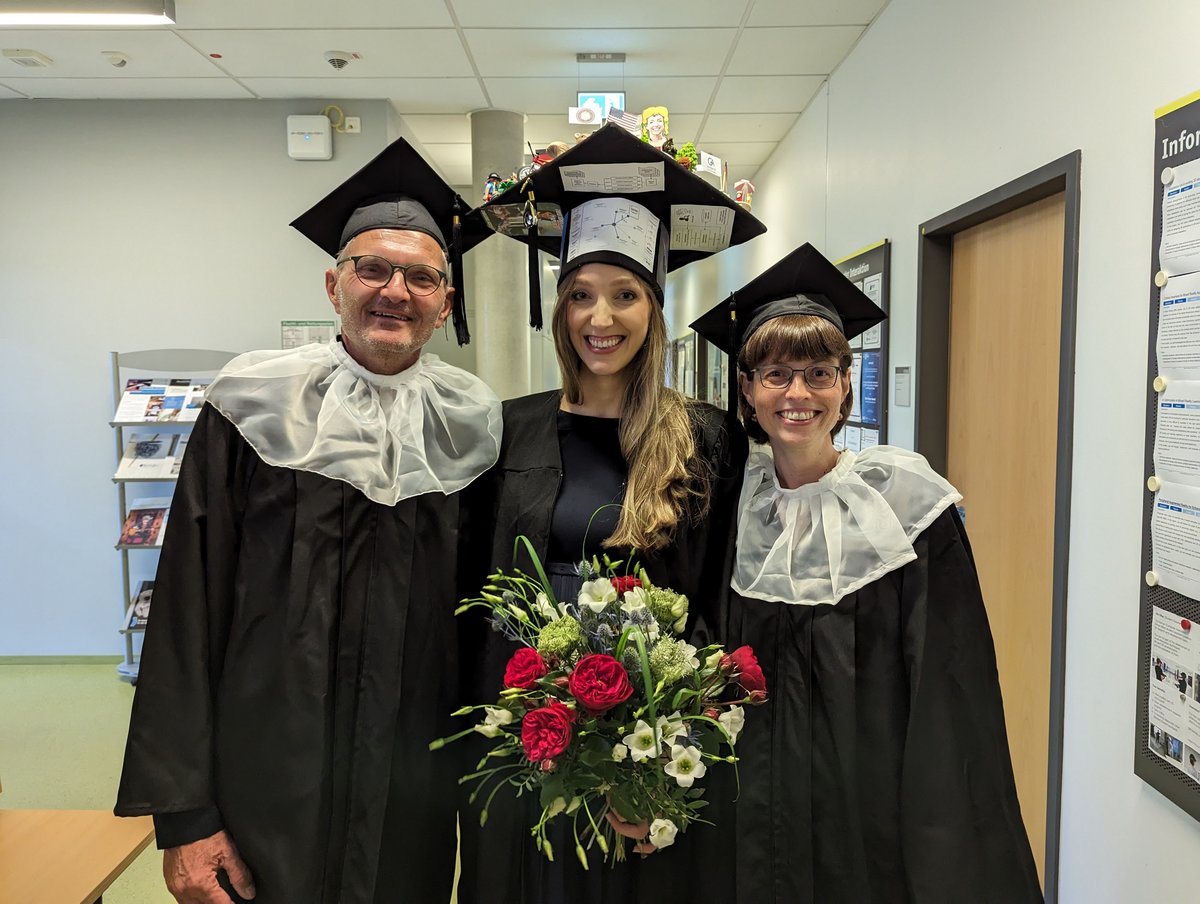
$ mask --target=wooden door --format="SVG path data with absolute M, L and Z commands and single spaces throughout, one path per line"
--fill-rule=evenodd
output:
M 952 240 L 947 450 L 947 476 L 963 495 L 966 528 L 974 551 L 995 643 L 1011 753 L 1023 817 L 1043 883 L 1046 842 L 1052 623 L 1055 487 L 1065 199 L 1061 192 L 956 234 Z

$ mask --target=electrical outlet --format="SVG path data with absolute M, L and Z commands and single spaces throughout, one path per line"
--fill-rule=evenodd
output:
M 344 133 L 361 133 L 361 121 L 360 117 L 346 117 L 344 123 Z

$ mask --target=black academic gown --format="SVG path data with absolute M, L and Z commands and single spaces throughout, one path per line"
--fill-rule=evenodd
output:
M 739 904 L 960 904 L 1032 904 L 1043 899 L 1015 791 L 992 640 L 966 533 L 952 506 L 915 539 L 916 560 L 830 605 L 804 606 L 733 597 L 729 643 L 753 645 L 767 680 L 770 703 L 746 709 L 746 726 L 738 747 L 742 784 L 735 831 L 727 834 L 737 851 Z
M 371 502 L 348 483 L 263 463 L 228 420 L 207 404 L 196 422 L 175 493 L 157 577 L 154 612 L 146 635 L 116 813 L 124 816 L 208 810 L 226 827 L 256 880 L 258 904 L 449 902 L 454 868 L 456 779 L 463 765 L 450 751 L 428 752 L 428 741 L 454 730 L 448 715 L 458 703 L 455 606 L 460 593 L 455 574 L 461 531 L 458 495 L 424 494 L 391 507 Z
M 479 829 L 479 806 L 464 805 L 461 821 L 462 859 L 458 896 L 460 904 L 694 904 L 732 901 L 733 857 L 716 850 L 717 834 L 700 823 L 678 836 L 674 845 L 644 859 L 633 853 L 625 864 L 610 868 L 593 847 L 590 872 L 583 872 L 571 844 L 558 843 L 553 864 L 537 851 L 529 830 L 541 808 L 510 797 L 503 790 L 490 805 L 487 826 Z M 710 512 L 698 523 L 682 525 L 668 549 L 639 558 L 653 582 L 688 595 L 690 606 L 688 641 L 699 647 L 718 640 L 713 630 L 727 618 L 729 576 L 732 565 L 732 526 L 747 448 L 745 436 L 735 419 L 712 406 L 701 404 L 691 408 L 699 455 L 712 466 L 713 479 Z M 504 434 L 500 457 L 488 480 L 495 527 L 491 550 L 492 568 L 512 569 L 515 537 L 526 535 L 544 562 L 548 550 L 553 510 L 562 479 L 562 464 L 556 424 L 562 392 L 556 390 L 504 402 Z M 503 667 L 516 646 L 492 632 L 487 636 L 477 695 L 479 702 L 495 700 L 502 687 Z M 732 778 L 716 768 L 703 780 L 710 805 L 702 814 L 718 822 L 732 805 Z M 530 574 L 532 565 L 522 548 L 516 565 Z

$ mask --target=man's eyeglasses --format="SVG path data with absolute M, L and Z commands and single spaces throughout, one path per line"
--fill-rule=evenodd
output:
M 802 369 L 776 364 L 753 369 L 752 373 L 756 373 L 762 386 L 772 389 L 787 389 L 796 375 L 800 374 L 809 388 L 816 389 L 828 389 L 835 385 L 843 368 L 839 366 L 824 364 L 814 364 Z
M 404 283 L 409 293 L 418 296 L 432 295 L 447 279 L 447 274 L 430 266 L 424 264 L 396 265 L 381 257 L 373 255 L 358 255 L 337 261 L 337 265 L 352 261 L 357 278 L 366 286 L 380 288 L 389 284 L 397 271 L 402 273 Z

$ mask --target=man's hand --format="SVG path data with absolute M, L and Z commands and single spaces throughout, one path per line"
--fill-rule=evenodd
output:
M 234 890 L 243 899 L 253 899 L 256 893 L 250 872 L 242 860 L 230 836 L 223 830 L 213 835 L 195 842 L 164 850 L 163 869 L 167 888 L 179 904 L 231 904 L 231 900 L 218 883 L 217 876 L 218 870 L 224 869 Z
M 625 821 L 610 808 L 605 813 L 607 820 L 618 834 L 635 840 L 634 852 L 645 854 L 654 853 L 657 849 L 655 845 L 646 840 L 649 833 L 649 826 L 648 822 L 630 823 Z

